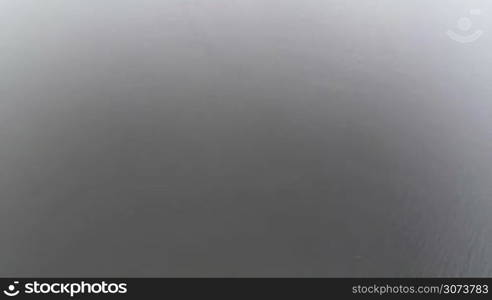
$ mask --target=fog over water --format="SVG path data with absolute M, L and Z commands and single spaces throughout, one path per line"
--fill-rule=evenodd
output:
M 54 0 L 48 1 L 0 0 L 0 251 L 0 276 L 492 276 L 492 1 L 358 0 Z M 484 33 L 475 43 L 463 44 L 449 39 L 445 31 L 455 29 L 459 17 L 469 17 L 473 22 L 470 32 L 483 29 Z M 470 9 L 481 9 L 481 15 L 470 15 Z

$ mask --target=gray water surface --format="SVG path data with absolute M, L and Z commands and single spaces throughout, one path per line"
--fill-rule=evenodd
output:
M 492 5 L 491 1 L 357 0 L 76 0 L 28 1 L 0 0 L 0 271 L 0 276 L 492 276 Z M 463 15 L 473 19 L 473 29 L 485 32 L 475 43 L 461 44 L 445 36 Z M 469 9 L 481 9 L 481 16 L 469 16 Z

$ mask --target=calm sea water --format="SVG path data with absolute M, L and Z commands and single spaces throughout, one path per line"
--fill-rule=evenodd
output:
M 288 0 L 190 0 L 24 1 L 0 0 L 0 241 L 0 276 L 492 276 L 492 29 L 490 1 Z M 447 38 L 445 31 L 456 28 L 459 17 L 469 17 L 473 22 L 470 31 L 483 30 L 484 34 L 475 43 L 461 44 Z M 470 9 L 481 9 L 481 15 L 470 15 Z

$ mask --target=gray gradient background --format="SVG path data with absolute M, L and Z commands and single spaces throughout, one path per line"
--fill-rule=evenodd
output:
M 492 5 L 491 1 L 356 0 L 53 0 L 44 1 L 0 0 L 0 276 L 492 276 Z M 472 8 L 481 8 L 484 15 L 473 17 L 474 29 L 484 29 L 485 35 L 476 43 L 464 45 L 449 40 L 444 33 Z

